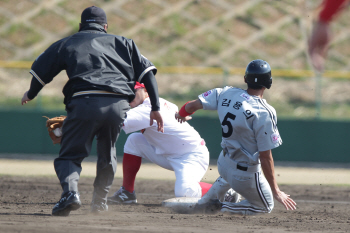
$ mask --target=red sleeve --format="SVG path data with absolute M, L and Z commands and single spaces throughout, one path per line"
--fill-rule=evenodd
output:
M 324 0 L 322 4 L 322 9 L 319 15 L 319 17 L 320 21 L 327 22 L 333 21 L 332 20 L 333 18 L 345 5 L 346 0 Z

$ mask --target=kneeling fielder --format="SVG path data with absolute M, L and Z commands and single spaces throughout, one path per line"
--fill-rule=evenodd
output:
M 211 186 L 211 184 L 200 182 L 207 170 L 209 163 L 209 153 L 204 141 L 200 136 L 196 130 L 187 123 L 180 124 L 175 118 L 175 114 L 178 110 L 177 106 L 167 100 L 160 98 L 160 112 L 164 120 L 164 133 L 158 132 L 156 124 L 150 125 L 149 113 L 151 109 L 150 99 L 148 98 L 148 94 L 143 84 L 137 83 L 135 86 L 135 98 L 129 105 L 133 108 L 127 112 L 127 117 L 122 128 L 127 134 L 133 132 L 127 139 L 124 147 L 123 166 L 123 185 L 113 196 L 108 198 L 108 204 L 119 203 L 137 203 L 134 188 L 134 184 L 137 173 L 141 165 L 142 158 L 145 158 L 158 165 L 164 168 L 175 172 L 176 179 L 175 186 L 175 197 L 195 197 L 199 198 L 207 192 Z M 142 132 L 134 132 L 140 130 Z

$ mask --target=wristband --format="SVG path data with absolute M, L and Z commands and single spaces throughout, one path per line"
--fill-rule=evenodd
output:
M 191 101 L 188 101 L 187 103 L 183 105 L 179 112 L 179 114 L 181 117 L 185 117 L 193 114 L 195 112 L 189 113 L 185 110 L 185 106 Z

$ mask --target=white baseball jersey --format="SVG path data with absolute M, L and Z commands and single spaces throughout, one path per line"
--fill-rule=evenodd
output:
M 127 112 L 127 117 L 124 123 L 123 129 L 127 134 L 133 132 L 145 129 L 143 134 L 149 143 L 151 145 L 155 147 L 156 153 L 165 156 L 184 154 L 191 152 L 202 142 L 202 139 L 196 130 L 186 122 L 180 124 L 175 118 L 175 113 L 178 112 L 178 107 L 174 104 L 162 98 L 159 98 L 160 104 L 160 113 L 164 119 L 164 133 L 158 132 L 156 120 L 151 127 L 149 121 L 151 106 L 150 99 L 146 98 L 142 104 L 132 109 Z
M 204 110 L 217 110 L 222 128 L 222 140 L 221 144 L 222 148 L 228 152 L 233 160 L 248 163 L 246 164 L 254 165 L 259 163 L 259 151 L 266 151 L 277 147 L 282 144 L 282 141 L 277 128 L 277 119 L 275 109 L 271 106 L 265 100 L 258 97 L 249 95 L 246 90 L 227 86 L 226 87 L 213 89 L 199 95 Z
M 127 112 L 127 117 L 124 123 L 123 130 L 127 133 L 145 129 L 144 133 L 132 133 L 128 138 L 124 146 L 124 153 L 130 154 L 144 158 L 168 170 L 174 171 L 176 179 L 174 191 L 176 197 L 202 197 L 202 191 L 199 183 L 206 172 L 209 164 L 209 152 L 203 140 L 195 129 L 186 122 L 180 124 L 175 118 L 175 114 L 178 110 L 178 107 L 170 102 L 160 98 L 160 112 L 163 118 L 164 124 L 164 133 L 158 132 L 156 121 L 151 127 L 149 124 L 151 105 L 148 97 L 142 104 L 132 109 Z

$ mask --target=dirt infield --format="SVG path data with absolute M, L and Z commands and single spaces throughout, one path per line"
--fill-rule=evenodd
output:
M 277 182 L 280 184 L 298 184 L 337 185 L 350 185 L 350 164 L 338 164 L 300 163 L 287 163 L 282 166 L 277 163 L 275 170 Z M 56 156 L 41 156 L 9 155 L 7 156 L 1 155 L 0 162 L 0 175 L 27 176 L 56 176 L 53 166 L 53 161 Z M 174 172 L 163 169 L 151 163 L 143 162 L 140 170 L 138 173 L 137 178 L 145 179 L 168 180 L 174 180 L 175 178 Z M 96 171 L 96 157 L 88 157 L 83 163 L 81 177 L 95 177 Z M 213 183 L 219 175 L 215 161 L 209 165 L 208 170 L 203 178 L 203 181 Z M 117 171 L 115 177 L 120 179 L 122 176 L 122 158 L 118 158 L 118 162 Z M 30 160 L 27 158 L 33 158 Z
M 140 176 L 135 185 L 138 203 L 133 205 L 109 205 L 109 211 L 105 214 L 96 216 L 89 213 L 89 206 L 92 194 L 93 177 L 87 176 L 82 176 L 79 185 L 83 206 L 79 210 L 72 212 L 69 217 L 51 217 L 52 208 L 59 198 L 61 190 L 58 179 L 50 174 L 46 176 L 40 175 L 21 176 L 13 175 L 0 175 L 0 232 L 4 233 L 15 232 L 72 232 L 76 233 L 83 232 L 191 232 L 197 233 L 210 232 L 334 232 L 350 232 L 350 186 L 346 185 L 304 184 L 305 185 L 292 184 L 279 186 L 282 190 L 291 195 L 298 204 L 297 211 L 286 211 L 278 202 L 271 214 L 255 216 L 243 216 L 218 214 L 214 215 L 194 214 L 178 214 L 160 205 L 162 201 L 173 197 L 174 180 L 144 179 Z M 112 192 L 116 191 L 121 183 L 121 178 L 116 177 L 113 187 Z M 30 164 L 27 160 L 27 167 L 31 168 Z M 4 174 L 5 170 L 1 169 L 0 173 Z M 0 160 L 0 164 L 4 164 L 4 160 Z M 87 163 L 84 170 L 87 172 Z M 156 173 L 160 170 L 152 170 Z M 22 172 L 16 168 L 17 172 Z

